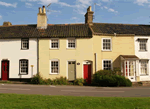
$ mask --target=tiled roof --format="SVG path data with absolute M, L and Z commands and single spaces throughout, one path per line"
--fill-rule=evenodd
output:
M 113 33 L 122 34 L 128 34 L 143 35 L 150 35 L 150 25 L 144 25 L 128 24 L 117 24 L 101 23 L 93 23 L 93 27 L 92 25 L 91 27 L 94 32 L 94 34 L 100 33 L 107 34 L 115 34 Z
M 47 29 L 36 29 L 36 26 L 38 25 L 20 25 L 4 26 L 0 26 L 0 37 L 1 39 L 8 38 L 24 38 L 33 37 L 31 38 L 35 37 L 35 38 L 39 37 L 43 38 L 48 37 L 52 38 L 59 37 L 57 38 L 73 37 L 80 38 L 80 37 L 84 38 L 88 37 L 92 37 L 92 33 L 88 25 L 84 24 L 58 24 L 54 25 L 48 25 Z
M 58 38 L 73 37 L 80 38 L 80 37 L 84 38 L 85 37 L 92 37 L 92 33 L 88 25 L 84 24 L 63 24 L 59 25 L 48 25 L 47 29 L 40 30 L 36 29 L 33 34 L 33 36 L 49 37 L 53 38 L 58 37 Z
M 24 38 L 31 37 L 33 33 L 34 29 L 35 31 L 36 25 L 13 25 L 11 26 L 0 26 L 0 39 L 11 38 Z

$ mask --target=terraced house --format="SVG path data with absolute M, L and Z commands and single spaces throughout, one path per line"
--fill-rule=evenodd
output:
M 149 47 L 148 48 L 149 42 L 150 29 L 149 25 L 118 24 L 98 23 L 93 23 L 93 12 L 89 6 L 85 15 L 85 23 L 81 24 L 47 24 L 47 18 L 46 13 L 44 5 L 42 10 L 40 7 L 37 17 L 37 24 L 33 25 L 12 25 L 8 22 L 5 22 L 3 26 L 0 27 L 0 38 L 1 38 L 0 42 L 1 78 L 2 80 L 13 79 L 13 78 L 20 79 L 30 79 L 34 74 L 38 73 L 44 78 L 48 78 L 53 79 L 60 76 L 67 77 L 71 82 L 77 78 L 85 78 L 90 83 L 93 74 L 97 71 L 103 69 L 108 70 L 116 68 L 120 68 L 124 76 L 128 78 L 132 81 L 146 81 L 150 80 Z

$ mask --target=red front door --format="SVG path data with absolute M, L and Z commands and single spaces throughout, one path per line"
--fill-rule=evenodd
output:
M 89 85 L 91 82 L 91 65 L 89 64 L 85 64 L 84 67 L 84 79 L 86 79 L 86 81 Z
M 9 61 L 2 61 L 2 80 L 8 80 L 9 67 Z

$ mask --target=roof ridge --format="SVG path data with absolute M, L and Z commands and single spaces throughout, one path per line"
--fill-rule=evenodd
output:
M 94 24 L 114 24 L 118 25 L 116 24 L 121 25 L 149 25 L 147 24 L 129 24 L 117 23 L 98 23 L 94 22 Z
M 4 25 L 0 26 L 1 27 L 7 27 L 20 26 L 27 26 L 36 25 L 38 24 L 27 24 L 25 25 L 15 25 L 3 26 Z

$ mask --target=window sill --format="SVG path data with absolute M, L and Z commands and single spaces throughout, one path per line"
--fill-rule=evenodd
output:
M 59 75 L 59 73 L 50 73 L 50 75 Z
M 18 74 L 18 76 L 25 75 L 29 75 L 27 74 Z
M 49 50 L 59 50 L 59 48 L 49 48 Z
M 68 49 L 73 50 L 77 48 L 65 48 Z
M 112 50 L 100 50 L 103 52 L 112 52 Z
M 150 76 L 147 74 L 142 74 L 139 76 Z
M 21 48 L 20 50 L 28 50 L 30 49 L 25 49 Z
M 145 50 L 139 50 L 139 52 L 148 52 L 148 50 L 144 51 Z

